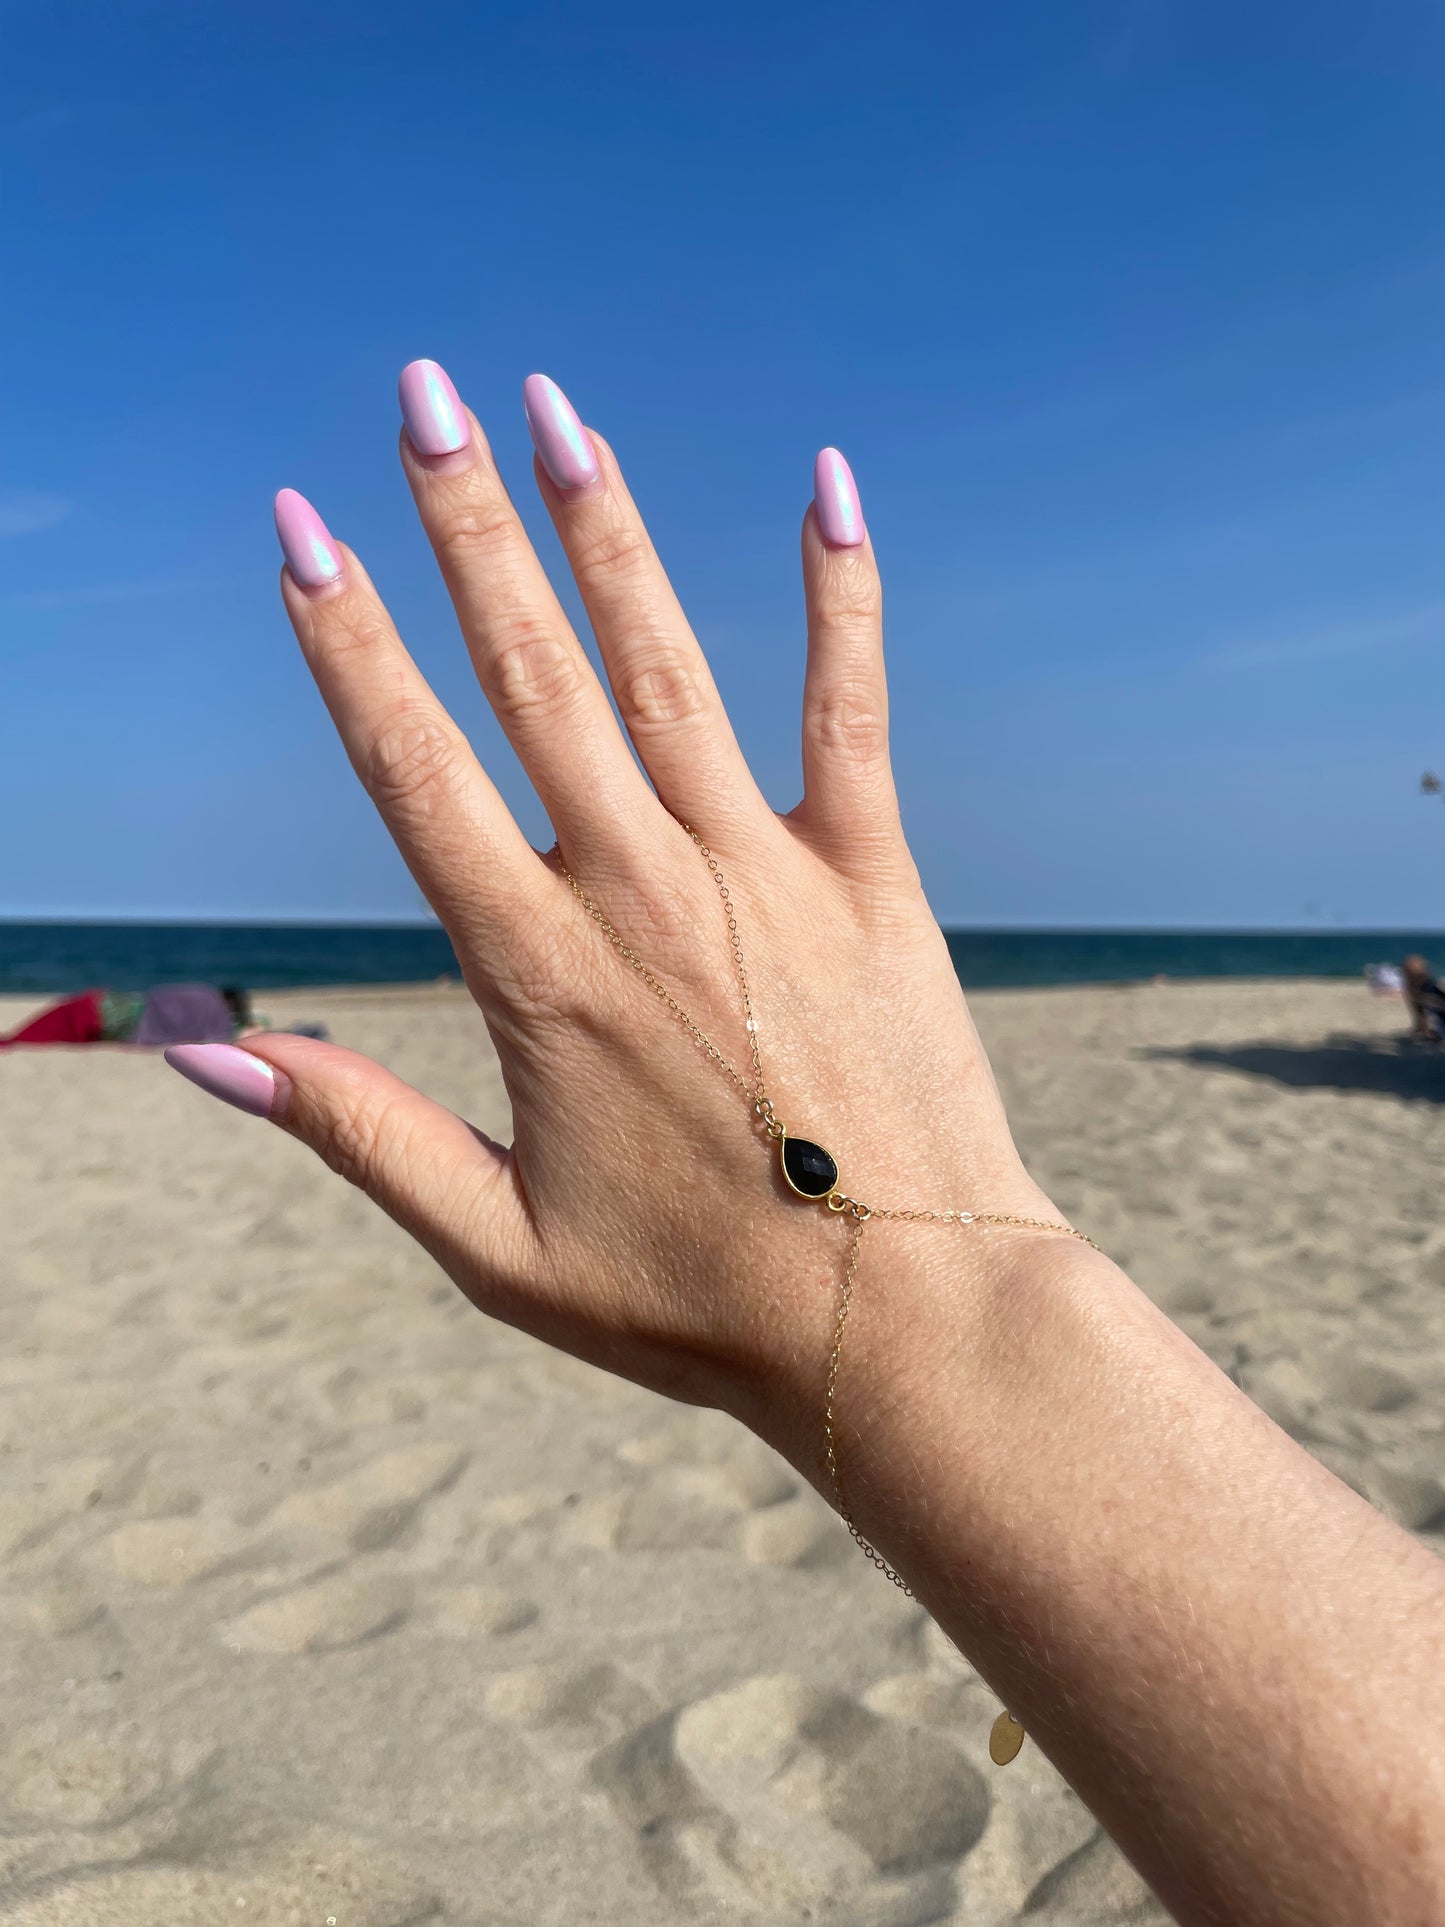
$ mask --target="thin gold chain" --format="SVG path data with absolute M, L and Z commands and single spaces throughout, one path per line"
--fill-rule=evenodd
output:
M 909 1598 L 915 1597 L 910 1586 L 862 1533 L 855 1521 L 845 1499 L 838 1457 L 835 1423 L 837 1387 L 845 1334 L 854 1290 L 856 1286 L 862 1236 L 867 1219 L 854 1216 L 850 1224 L 846 1263 L 827 1374 L 823 1424 L 827 1463 L 837 1510 L 855 1543 L 871 1563 Z
M 747 971 L 732 896 L 714 855 L 695 830 L 684 826 L 707 864 L 720 895 L 725 914 L 729 942 L 743 1004 L 753 1080 L 752 1085 L 712 1041 L 617 930 L 604 910 L 585 893 L 557 851 L 558 865 L 575 898 L 617 952 L 688 1033 L 707 1058 L 743 1092 L 771 1138 L 783 1135 L 767 1095 L 758 1028 L 752 1005 Z
M 905 1580 L 860 1531 L 847 1500 L 839 1460 L 836 1413 L 838 1384 L 849 1315 L 857 1283 L 863 1229 L 871 1219 L 922 1224 L 995 1226 L 1045 1231 L 1069 1237 L 1099 1250 L 1094 1239 L 1066 1223 L 1013 1214 L 900 1206 L 871 1207 L 834 1188 L 824 1199 L 830 1211 L 849 1218 L 847 1255 L 825 1384 L 823 1425 L 826 1460 L 836 1508 L 851 1537 L 870 1562 L 908 1597 L 915 1597 Z M 716 858 L 695 829 L 683 825 L 706 862 L 720 896 L 744 1012 L 753 1082 L 719 1049 L 618 931 L 604 910 L 586 894 L 556 849 L 558 866 L 576 899 L 610 944 L 689 1035 L 705 1057 L 743 1093 L 768 1139 L 781 1142 L 787 1135 L 767 1091 L 759 1036 L 733 899 Z M 995 1724 L 990 1747 L 1004 1734 L 996 1759 L 1002 1764 L 1015 1757 L 1024 1736 L 1018 1722 L 1005 1712 Z

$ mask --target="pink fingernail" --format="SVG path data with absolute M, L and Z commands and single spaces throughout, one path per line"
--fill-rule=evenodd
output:
M 853 548 L 862 545 L 866 534 L 858 492 L 850 467 L 839 450 L 829 447 L 818 453 L 815 464 L 815 506 L 818 525 L 825 541 L 834 548 Z
M 558 488 L 569 491 L 584 488 L 597 479 L 600 469 L 593 447 L 576 413 L 559 387 L 547 376 L 533 373 L 526 379 L 523 390 L 524 410 L 535 448 L 548 475 Z
M 433 360 L 419 359 L 403 368 L 398 384 L 400 405 L 407 434 L 413 446 L 421 454 L 434 456 L 458 452 L 470 441 L 470 427 L 456 389 L 443 368 Z
M 288 568 L 296 582 L 306 588 L 321 588 L 339 580 L 343 567 L 341 555 L 320 517 L 308 501 L 295 490 L 287 488 L 277 493 L 274 506 L 276 530 Z
M 276 1096 L 276 1074 L 270 1065 L 236 1046 L 224 1044 L 184 1044 L 168 1047 L 163 1054 L 168 1065 L 206 1092 L 251 1115 L 268 1117 Z

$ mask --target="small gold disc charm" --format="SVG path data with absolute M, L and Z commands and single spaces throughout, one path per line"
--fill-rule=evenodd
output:
M 1002 1766 L 1012 1762 L 1019 1753 L 1026 1737 L 1024 1727 L 1006 1710 L 998 1716 L 991 1729 L 989 1740 L 989 1755 L 994 1764 Z

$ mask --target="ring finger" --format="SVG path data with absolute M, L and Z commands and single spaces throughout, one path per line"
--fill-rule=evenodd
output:
M 683 822 L 706 823 L 714 836 L 725 828 L 718 818 L 760 814 L 765 808 L 734 735 L 705 658 L 683 612 L 608 446 L 582 426 L 563 392 L 546 376 L 533 374 L 523 387 L 527 418 L 537 452 L 538 481 L 586 607 L 622 719 L 665 807 Z

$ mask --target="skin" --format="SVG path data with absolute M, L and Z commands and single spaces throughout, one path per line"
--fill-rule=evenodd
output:
M 1445 1918 L 1445 1566 L 1318 1465 L 1264 1415 L 1104 1256 L 1049 1233 L 873 1224 L 868 1228 L 838 1407 L 844 1477 L 859 1523 L 1053 1760 L 1181 1922 L 1235 1927 L 1426 1927 Z M 902 835 L 889 768 L 879 580 L 871 548 L 829 549 L 810 507 L 801 538 L 809 638 L 803 712 L 805 800 L 786 818 L 770 811 L 748 772 L 708 671 L 609 451 L 596 437 L 601 477 L 569 496 L 537 474 L 647 782 L 524 534 L 475 420 L 468 449 L 439 457 L 400 454 L 480 681 L 541 797 L 570 870 L 729 1058 L 747 1061 L 738 996 L 717 889 L 681 822 L 703 831 L 733 891 L 777 1114 L 839 1157 L 845 1189 L 868 1201 L 1059 1217 L 1020 1164 L 990 1071 Z M 513 1109 L 515 1143 L 501 1148 L 379 1067 L 335 1046 L 269 1033 L 247 1045 L 277 1071 L 274 1118 L 413 1232 L 480 1308 L 584 1359 L 677 1398 L 720 1407 L 763 1436 L 828 1495 L 820 1412 L 847 1227 L 786 1193 L 745 1099 L 707 1061 L 582 913 L 552 858 L 533 851 L 407 654 L 359 562 L 347 550 L 341 581 L 307 592 L 283 571 L 283 593 L 304 654 L 359 775 L 456 948 L 499 1055 Z M 907 1155 L 921 1119 L 929 1126 L 925 1161 Z
M 1434 1037 L 1421 1000 L 1421 993 L 1431 982 L 1429 966 L 1426 960 L 1417 954 L 1405 958 L 1402 966 L 1406 1001 L 1412 1017 L 1412 1035 L 1429 1040 Z

